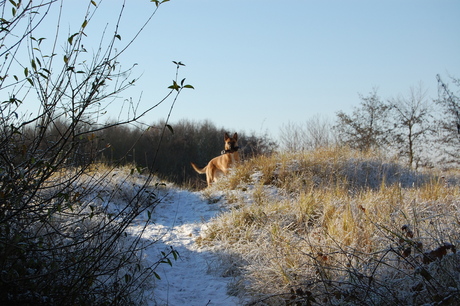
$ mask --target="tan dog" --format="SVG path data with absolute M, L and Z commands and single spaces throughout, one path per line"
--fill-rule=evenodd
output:
M 239 162 L 239 157 L 237 141 L 238 137 L 237 132 L 231 138 L 226 132 L 224 136 L 225 145 L 225 149 L 220 156 L 213 158 L 205 167 L 201 169 L 197 167 L 194 163 L 191 163 L 192 167 L 200 174 L 206 174 L 207 183 L 209 187 L 219 176 L 227 174 L 229 170 L 232 165 Z

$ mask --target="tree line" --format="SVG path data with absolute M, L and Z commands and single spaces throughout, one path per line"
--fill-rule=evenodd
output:
M 204 166 L 213 158 L 219 155 L 224 148 L 224 132 L 239 133 L 238 143 L 240 156 L 244 159 L 262 154 L 270 154 L 277 149 L 277 144 L 266 135 L 247 134 L 243 131 L 229 131 L 209 121 L 197 122 L 185 119 L 173 124 L 169 124 L 163 120 L 151 124 L 121 125 L 114 121 L 105 124 L 106 128 L 94 131 L 94 127 L 83 123 L 75 127 L 82 136 L 72 141 L 73 153 L 66 158 L 64 164 L 68 166 L 80 166 L 92 162 L 103 163 L 114 166 L 132 165 L 140 171 L 152 173 L 159 177 L 181 185 L 186 184 L 192 187 L 203 187 L 203 181 L 190 166 L 191 162 Z M 63 120 L 56 120 L 48 129 L 40 144 L 41 151 L 45 149 L 59 141 L 69 128 L 70 122 Z M 26 127 L 21 133 L 22 143 L 21 147 L 28 147 L 34 140 L 36 136 L 34 131 L 36 128 Z M 50 154 L 50 159 L 55 153 Z
M 283 147 L 288 150 L 307 150 L 322 146 L 335 145 L 345 145 L 360 151 L 378 150 L 390 157 L 396 158 L 411 168 L 430 167 L 451 168 L 459 165 L 460 159 L 460 99 L 458 93 L 460 85 L 460 79 L 451 78 L 452 84 L 457 87 L 457 95 L 437 74 L 438 90 L 438 97 L 434 99 L 429 98 L 421 84 L 410 89 L 409 93 L 385 100 L 378 95 L 378 90 L 374 89 L 367 95 L 360 95 L 360 104 L 350 113 L 339 111 L 336 115 L 336 122 L 331 122 L 319 116 L 310 119 L 303 124 L 287 123 L 281 127 L 280 140 Z

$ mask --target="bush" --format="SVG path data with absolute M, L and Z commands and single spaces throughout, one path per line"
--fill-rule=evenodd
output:
M 58 52 L 51 43 L 51 50 L 46 50 L 43 37 L 33 37 L 40 33 L 40 25 L 54 5 L 62 10 L 66 4 L 59 5 L 57 1 L 36 4 L 3 0 L 0 5 L 2 13 L 0 33 L 0 54 L 2 61 L 0 68 L 0 91 L 7 99 L 0 104 L 0 303 L 4 305 L 31 304 L 62 305 L 139 304 L 142 300 L 142 283 L 154 274 L 157 265 L 177 255 L 173 249 L 159 256 L 158 261 L 147 267 L 141 264 L 141 251 L 146 243 L 138 236 L 129 236 L 126 230 L 136 217 L 148 210 L 148 217 L 158 202 L 153 175 L 149 175 L 131 185 L 128 194 L 120 187 L 130 181 L 135 169 L 117 173 L 114 167 L 96 167 L 95 161 L 107 147 L 98 141 L 97 134 L 110 127 L 136 122 L 141 117 L 130 117 L 126 121 L 105 125 L 98 123 L 99 110 L 109 106 L 107 99 L 119 94 L 136 81 L 124 79 L 129 71 L 121 71 L 115 50 L 116 42 L 121 40 L 117 31 L 119 24 L 115 25 L 114 35 L 107 40 L 102 39 L 93 55 L 82 46 L 87 46 L 86 33 L 97 8 L 95 1 L 88 1 L 86 13 L 76 32 L 65 37 L 62 44 L 63 50 Z M 30 105 L 25 101 L 41 105 L 39 112 L 22 117 L 21 112 Z M 192 87 L 188 85 L 177 86 L 177 79 L 167 94 L 175 100 L 183 88 Z M 61 46 L 58 18 L 55 44 Z M 110 205 L 119 205 L 116 211 L 110 211 Z M 158 9 L 160 1 L 153 1 Z M 183 63 L 175 63 L 178 70 Z

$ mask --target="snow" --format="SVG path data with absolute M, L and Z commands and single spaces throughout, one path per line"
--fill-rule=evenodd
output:
M 155 271 L 161 277 L 160 281 L 152 276 L 153 288 L 145 294 L 149 305 L 240 305 L 238 298 L 227 294 L 228 283 L 233 279 L 228 277 L 224 278 L 219 268 L 219 256 L 208 248 L 197 245 L 195 241 L 200 235 L 202 230 L 206 228 L 206 223 L 221 210 L 220 204 L 210 204 L 202 197 L 201 193 L 171 188 L 168 188 L 168 194 L 155 209 L 152 215 L 154 220 L 142 234 L 142 238 L 157 241 L 146 249 L 146 261 L 151 263 L 157 260 L 160 253 L 172 247 L 180 254 L 176 261 L 172 260 L 172 266 L 162 263 Z M 145 220 L 140 219 L 130 230 L 133 234 L 140 233 L 148 217 L 144 216 Z

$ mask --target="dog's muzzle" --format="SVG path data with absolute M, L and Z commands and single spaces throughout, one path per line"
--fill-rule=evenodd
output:
M 232 153 L 237 152 L 239 148 L 238 146 L 233 147 L 232 145 L 231 149 L 225 150 L 222 151 L 221 154 Z

